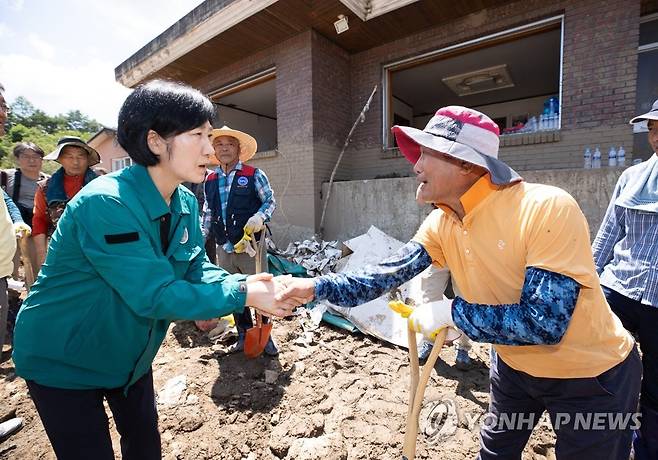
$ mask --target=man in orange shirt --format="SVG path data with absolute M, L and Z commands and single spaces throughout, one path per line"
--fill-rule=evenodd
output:
M 69 136 L 59 139 L 56 150 L 45 156 L 43 160 L 53 160 L 63 165 L 51 177 L 39 182 L 35 197 L 32 233 L 36 251 L 37 267 L 41 267 L 45 259 L 47 244 L 47 239 L 53 232 L 69 200 L 85 185 L 98 176 L 91 170 L 92 166 L 100 162 L 100 157 L 97 151 L 88 145 L 78 137 Z
M 481 428 L 481 459 L 520 458 L 528 438 L 545 410 L 549 413 L 557 436 L 556 451 L 557 459 L 629 459 L 632 430 L 639 424 L 637 408 L 642 366 L 632 338 L 611 311 L 602 292 L 592 258 L 587 221 L 573 198 L 558 187 L 527 183 L 498 157 L 499 128 L 488 116 L 466 107 L 451 106 L 440 108 L 422 131 L 411 127 L 392 127 L 400 150 L 413 165 L 419 181 L 418 195 L 421 200 L 439 205 L 425 220 L 413 239 L 388 260 L 353 273 L 327 275 L 314 279 L 296 280 L 281 296 L 323 299 L 342 306 L 354 306 L 373 299 L 411 279 L 430 264 L 449 268 L 458 295 L 455 299 L 426 303 L 417 307 L 409 318 L 411 328 L 431 338 L 444 328 L 449 328 L 448 338 L 456 338 L 455 326 L 475 341 L 493 344 L 490 377 L 490 414 Z

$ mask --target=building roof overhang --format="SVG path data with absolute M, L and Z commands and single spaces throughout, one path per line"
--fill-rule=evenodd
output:
M 151 78 L 168 78 L 188 82 L 193 82 L 231 63 L 278 44 L 309 29 L 314 30 L 350 53 L 357 53 L 478 11 L 514 0 L 463 0 L 457 3 L 444 0 L 324 0 L 320 2 L 304 0 L 207 0 L 193 10 L 114 69 L 116 80 L 130 88 Z M 349 19 L 349 30 L 340 34 L 335 33 L 334 23 L 340 14 Z

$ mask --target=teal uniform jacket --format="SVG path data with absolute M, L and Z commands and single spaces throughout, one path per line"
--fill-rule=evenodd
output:
M 206 319 L 242 311 L 245 303 L 244 275 L 232 275 L 210 263 L 205 255 L 203 238 L 200 228 L 197 199 L 181 185 L 173 194 L 169 208 L 156 188 L 145 167 L 136 165 L 113 174 L 100 177 L 83 188 L 69 203 L 52 238 L 45 263 L 18 315 L 15 328 L 13 357 L 17 375 L 42 385 L 66 389 L 127 388 L 148 372 L 172 319 Z M 164 255 L 161 248 L 160 217 L 171 212 L 169 247 Z

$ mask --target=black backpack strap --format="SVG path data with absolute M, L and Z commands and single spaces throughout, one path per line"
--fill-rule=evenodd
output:
M 16 203 L 18 204 L 18 202 L 20 194 L 21 180 L 22 174 L 20 169 L 16 169 L 14 175 L 14 179 L 12 196 L 12 200 Z

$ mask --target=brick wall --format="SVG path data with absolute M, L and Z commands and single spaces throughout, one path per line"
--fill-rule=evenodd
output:
M 382 159 L 382 67 L 387 63 L 559 14 L 565 14 L 565 37 L 564 41 L 562 127 L 559 142 L 503 147 L 500 153 L 501 158 L 520 171 L 539 169 L 581 167 L 583 147 L 600 145 L 605 158 L 611 144 L 623 144 L 631 161 L 632 133 L 627 121 L 634 113 L 640 0 L 566 0 L 558 1 L 525 0 L 481 11 L 355 55 L 350 55 L 314 31 L 307 31 L 282 43 L 218 70 L 192 84 L 207 92 L 276 65 L 278 156 L 252 161 L 268 173 L 279 202 L 274 221 L 276 240 L 280 244 L 312 234 L 319 222 L 321 211 L 321 184 L 328 179 L 348 131 L 375 85 L 380 86 L 363 123 L 359 125 L 338 171 L 337 180 L 372 178 L 393 173 L 403 176 L 411 175 L 411 167 L 402 157 Z
M 352 123 L 349 119 L 351 99 L 349 73 L 349 54 L 322 36 L 314 32 L 312 41 L 313 121 L 313 148 L 314 178 L 313 191 L 315 202 L 315 226 L 319 227 L 322 211 L 322 202 L 321 187 L 323 182 L 328 182 Z M 348 179 L 348 172 L 343 168 L 338 169 L 334 180 Z
M 253 160 L 249 163 L 260 168 L 267 174 L 273 188 L 277 202 L 277 209 L 274 215 L 272 228 L 277 243 L 284 245 L 290 240 L 309 236 L 313 233 L 315 225 L 316 198 L 313 153 L 313 122 L 312 49 L 313 31 L 307 31 L 280 44 L 218 70 L 193 84 L 203 91 L 209 92 L 272 66 L 276 65 L 276 85 L 278 154 L 273 157 Z
M 454 44 L 558 14 L 565 13 L 561 141 L 553 143 L 505 147 L 500 152 L 501 158 L 520 170 L 577 167 L 581 165 L 584 146 L 600 145 L 605 158 L 611 144 L 622 144 L 629 153 L 632 145 L 632 131 L 627 122 L 633 115 L 635 108 L 635 94 L 640 6 L 640 0 L 618 0 L 614 1 L 574 0 L 549 2 L 534 0 L 525 0 L 488 9 L 373 49 L 351 56 L 352 115 L 357 114 L 375 84 L 381 84 L 383 64 Z M 357 131 L 349 165 L 352 178 L 371 178 L 382 174 L 409 171 L 402 158 L 381 159 L 382 95 L 379 91 L 366 121 Z

